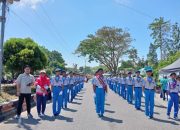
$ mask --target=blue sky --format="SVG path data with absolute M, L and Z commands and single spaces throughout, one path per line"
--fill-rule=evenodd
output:
M 84 58 L 79 58 L 75 55 L 72 54 L 79 44 L 81 40 L 85 39 L 88 34 L 94 34 L 96 30 L 104 26 L 111 26 L 120 27 L 124 29 L 128 29 L 132 36 L 135 40 L 132 44 L 138 51 L 138 55 L 141 57 L 147 55 L 150 42 L 152 42 L 150 35 L 150 31 L 147 26 L 152 22 L 154 18 L 162 16 L 167 20 L 171 20 L 172 23 L 176 22 L 180 23 L 180 1 L 178 0 L 21 0 L 21 2 L 9 6 L 11 10 L 7 14 L 7 20 L 6 27 L 5 40 L 6 40 L 12 37 L 18 37 L 22 38 L 26 37 L 30 37 L 40 44 L 51 50 L 57 50 L 61 52 L 68 66 L 72 66 L 74 62 L 80 66 L 84 66 Z M 94 66 L 99 65 L 94 62 L 92 63 L 87 63 L 88 66 Z

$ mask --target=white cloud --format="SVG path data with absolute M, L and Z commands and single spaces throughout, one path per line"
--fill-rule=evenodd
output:
M 38 5 L 39 4 L 49 1 L 47 0 L 20 0 L 20 2 L 17 2 L 17 5 L 21 7 L 29 7 L 33 9 L 36 9 Z

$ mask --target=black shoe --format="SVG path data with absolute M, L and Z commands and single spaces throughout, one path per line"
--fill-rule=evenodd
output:
M 33 116 L 30 112 L 27 116 L 29 117 L 27 118 L 33 118 Z

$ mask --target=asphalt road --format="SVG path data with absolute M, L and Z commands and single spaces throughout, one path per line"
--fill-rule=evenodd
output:
M 47 106 L 46 112 L 46 116 L 42 118 L 37 117 L 36 107 L 32 108 L 32 113 L 34 117 L 33 119 L 27 119 L 26 112 L 22 112 L 22 121 L 19 125 L 18 121 L 13 118 L 10 119 L 1 123 L 0 124 L 0 130 L 180 130 L 180 120 L 176 121 L 172 119 L 167 119 L 166 114 L 166 107 L 159 102 L 155 102 L 156 106 L 155 105 L 155 110 L 154 119 L 149 119 L 145 116 L 144 111 L 144 101 L 143 99 L 142 110 L 140 111 L 136 111 L 133 105 L 128 104 L 127 102 L 113 92 L 109 90 L 109 91 L 106 97 L 106 103 L 105 107 L 106 111 L 103 118 L 98 118 L 95 112 L 95 107 L 93 99 L 92 85 L 88 83 L 83 90 L 79 93 L 74 102 L 68 105 L 68 109 L 62 111 L 61 116 L 56 118 L 52 117 L 52 105 L 50 102 Z

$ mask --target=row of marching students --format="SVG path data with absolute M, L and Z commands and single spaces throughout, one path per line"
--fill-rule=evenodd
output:
M 46 74 L 44 70 L 40 72 L 40 76 L 36 81 L 36 86 L 37 104 L 37 108 L 38 114 L 39 116 L 43 116 L 44 114 L 46 103 L 47 90 L 51 85 L 52 104 L 53 114 L 54 116 L 58 116 L 60 113 L 62 108 L 66 109 L 69 102 L 72 102 L 78 92 L 82 91 L 81 90 L 84 86 L 84 81 L 85 79 L 83 75 L 75 74 L 77 73 L 70 72 L 67 74 L 65 70 L 62 70 L 58 68 L 55 71 L 55 75 L 56 76 L 52 77 L 51 82 L 46 76 Z
M 132 72 L 128 72 L 127 78 L 125 74 L 124 73 L 122 77 L 111 77 L 107 78 L 107 81 L 110 88 L 111 89 L 116 93 L 117 93 L 125 99 L 130 104 L 134 103 L 133 102 L 133 98 L 135 101 L 135 108 L 138 110 L 142 109 L 141 108 L 141 100 L 143 91 L 144 91 L 145 97 L 145 114 L 149 119 L 153 118 L 154 110 L 154 100 L 156 87 L 156 83 L 154 79 L 153 78 L 153 71 L 151 67 L 145 67 L 147 77 L 143 78 L 140 75 L 140 71 L 136 71 L 136 76 L 134 77 L 132 77 Z M 178 109 L 179 98 L 178 94 L 180 91 L 180 82 L 176 80 L 176 73 L 171 73 L 171 77 L 168 82 L 168 91 L 171 98 L 170 99 L 168 102 L 167 113 L 168 118 L 170 118 L 170 115 L 171 109 L 174 103 L 174 119 L 178 119 Z
M 17 95 L 19 98 L 17 109 L 17 114 L 15 118 L 17 119 L 21 119 L 22 106 L 25 98 L 26 102 L 27 110 L 27 114 L 28 118 L 32 118 L 33 116 L 31 113 L 31 96 L 32 92 L 31 91 L 32 87 L 36 86 L 36 94 L 37 108 L 37 112 L 39 116 L 44 116 L 46 107 L 46 102 L 49 95 L 52 95 L 52 104 L 53 114 L 54 116 L 58 116 L 61 112 L 61 108 L 67 108 L 67 106 L 68 102 L 72 102 L 75 97 L 81 90 L 84 86 L 85 77 L 82 75 L 71 72 L 70 71 L 67 75 L 66 71 L 59 69 L 60 68 L 55 69 L 55 76 L 50 79 L 48 77 L 45 70 L 40 71 L 40 73 L 39 77 L 35 80 L 34 76 L 30 74 L 31 72 L 31 67 L 27 64 L 24 68 L 24 73 L 20 74 L 17 79 L 16 81 L 17 91 Z

